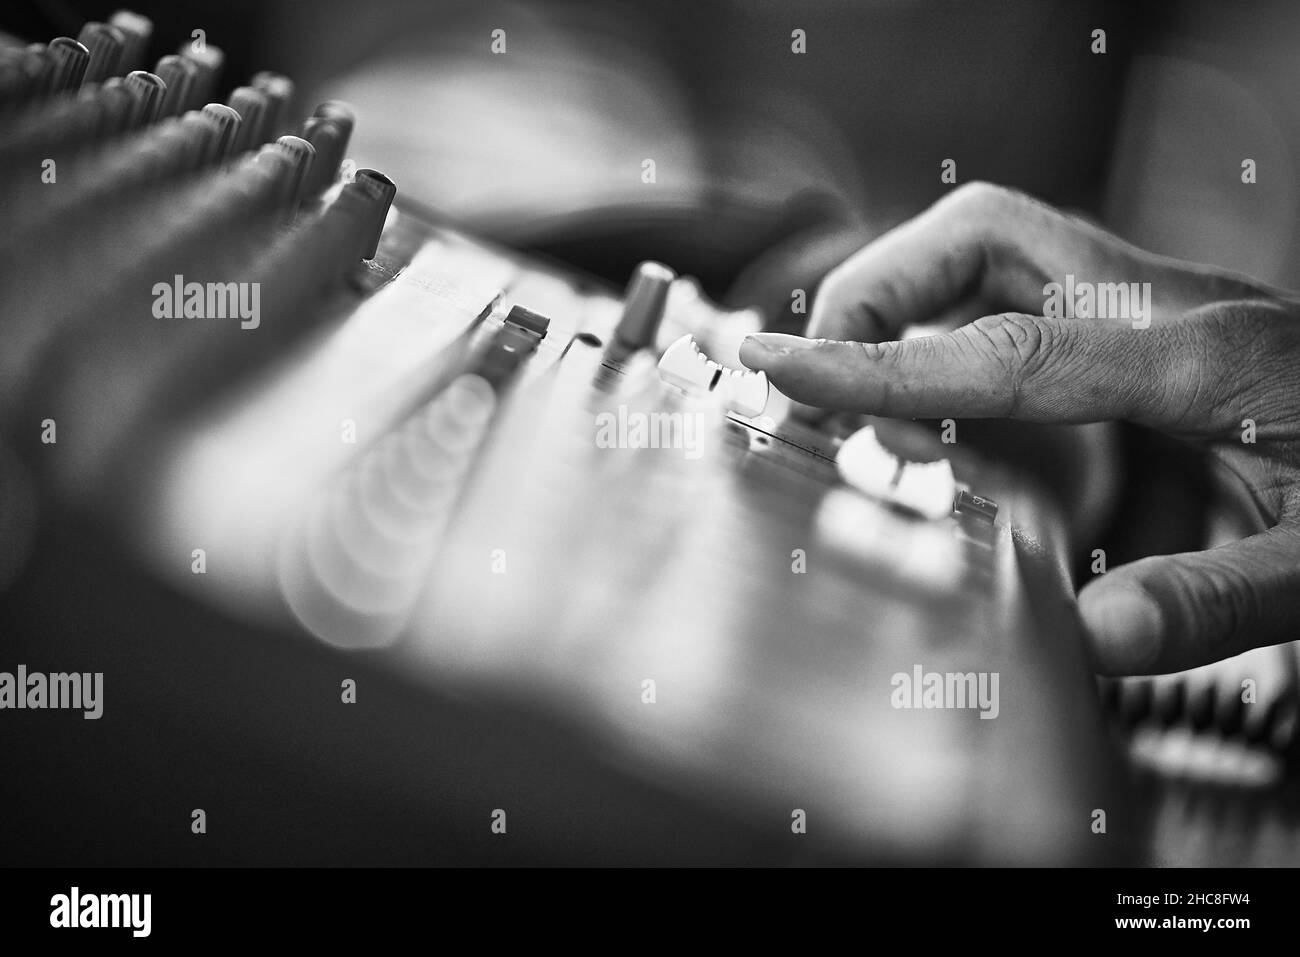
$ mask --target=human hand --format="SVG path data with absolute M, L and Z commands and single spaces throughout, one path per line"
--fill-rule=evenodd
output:
M 1199 444 L 1219 463 L 1223 480 L 1237 487 L 1264 532 L 1206 551 L 1143 559 L 1114 569 L 1083 587 L 1078 603 L 1097 669 L 1108 674 L 1153 673 L 1183 669 L 1300 636 L 1300 302 L 1249 280 L 1147 253 L 1014 191 L 973 183 L 860 251 L 827 276 L 817 296 L 806 338 L 773 334 L 752 335 L 742 346 L 741 359 L 793 399 L 812 406 L 902 418 L 1008 418 L 1045 424 L 1127 420 Z M 981 317 L 942 334 L 899 341 L 904 328 L 964 313 Z M 1090 309 L 1063 294 L 1071 287 L 1099 292 Z

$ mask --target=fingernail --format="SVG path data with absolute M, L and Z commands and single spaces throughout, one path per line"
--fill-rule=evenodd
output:
M 815 348 L 817 341 L 798 336 L 778 333 L 759 333 L 747 336 L 744 343 L 753 343 L 767 355 L 787 355 Z
M 747 355 L 751 358 L 759 358 L 775 354 L 770 346 L 757 335 L 749 335 L 743 339 L 739 350 L 742 361 L 747 361 Z
M 1079 602 L 1079 611 L 1090 634 L 1092 646 L 1100 668 L 1107 673 L 1142 674 L 1157 662 L 1161 648 L 1163 615 L 1158 604 L 1141 588 L 1125 585 L 1108 587 L 1097 585 L 1082 591 Z

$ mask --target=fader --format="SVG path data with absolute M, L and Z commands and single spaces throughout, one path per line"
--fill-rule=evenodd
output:
M 769 398 L 769 384 L 765 373 L 727 368 L 704 355 L 693 336 L 688 334 L 674 342 L 659 361 L 659 372 L 663 381 L 689 394 L 712 393 L 718 396 L 729 411 L 751 418 L 762 415 Z

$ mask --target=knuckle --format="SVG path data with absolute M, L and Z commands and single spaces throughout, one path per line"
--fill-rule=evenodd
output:
M 1013 414 L 1023 408 L 1025 384 L 1039 373 L 1060 335 L 1050 324 L 1037 317 L 1015 313 L 982 317 L 964 328 L 966 344 L 984 361 L 995 365 L 1000 371 L 1007 394 L 1006 414 Z
M 974 324 L 1002 349 L 1012 352 L 1022 364 L 1029 364 L 1041 356 L 1052 334 L 1049 327 L 1037 317 L 1016 313 L 1007 313 L 982 318 Z
M 898 354 L 900 342 L 890 340 L 882 342 L 860 342 L 856 344 L 868 361 L 874 364 L 888 363 L 896 358 Z
M 1275 349 L 1278 329 L 1275 322 L 1270 321 L 1272 311 L 1262 308 L 1264 304 L 1218 303 L 1196 313 L 1193 321 L 1185 325 L 1194 351 L 1200 354 L 1204 363 L 1213 372 L 1227 373 L 1253 369 Z
M 1222 414 L 1233 402 L 1231 392 L 1241 378 L 1216 372 L 1218 346 L 1205 329 L 1190 326 L 1184 329 L 1173 327 L 1160 329 L 1155 335 L 1155 347 L 1150 362 L 1152 374 L 1149 392 L 1136 398 L 1133 405 L 1143 405 L 1169 428 L 1177 432 L 1200 433 L 1210 420 Z
M 879 371 L 883 368 L 887 370 L 898 365 L 903 343 L 896 341 L 845 343 L 846 347 L 859 349 L 863 357 Z M 872 411 L 877 414 L 888 415 L 893 411 L 896 394 L 893 374 L 872 375 L 875 398 Z
M 1300 327 L 1293 312 L 1277 302 L 1261 301 L 1215 303 L 1192 312 L 1186 321 L 1168 331 L 1183 340 L 1166 351 L 1172 358 L 1166 361 L 1162 383 L 1168 399 L 1166 404 L 1177 426 L 1200 432 L 1233 431 L 1245 414 L 1290 420 L 1297 418 L 1295 359 L 1300 352 Z
M 1261 622 L 1264 600 L 1259 587 L 1245 569 L 1221 561 L 1209 562 L 1201 561 L 1184 563 L 1181 575 L 1174 577 L 1174 596 L 1181 626 L 1189 632 L 1201 634 L 1209 651 L 1226 654 L 1241 643 L 1243 638 Z
M 1012 189 L 985 181 L 976 180 L 965 183 L 951 192 L 940 202 L 944 204 L 962 208 L 995 209 L 1014 203 L 1019 195 Z

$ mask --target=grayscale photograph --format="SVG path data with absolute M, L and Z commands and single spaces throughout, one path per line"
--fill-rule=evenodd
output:
M 951 904 L 1015 941 L 1047 907 L 1062 932 L 1120 940 L 1152 930 L 1205 934 L 1227 947 L 1280 928 L 1300 845 L 1300 5 L 1199 0 L 138 0 L 129 8 L 80 0 L 16 0 L 0 9 L 0 859 L 23 894 L 0 906 L 0 927 L 80 941 L 220 941 L 229 894 L 251 897 L 246 921 L 344 898 L 360 934 L 398 895 L 394 931 L 418 927 L 429 869 L 498 872 L 466 895 L 632 894 L 591 870 L 711 872 L 708 895 L 755 870 L 813 870 L 899 920 Z M 341 945 L 324 910 L 303 932 Z M 782 877 L 771 908 L 805 884 Z

